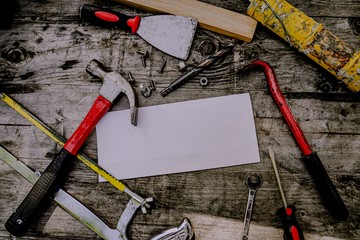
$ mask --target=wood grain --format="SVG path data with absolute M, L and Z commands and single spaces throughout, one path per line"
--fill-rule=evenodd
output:
M 200 27 L 231 37 L 248 42 L 252 40 L 256 28 L 257 22 L 248 16 L 232 11 L 194 0 L 184 0 L 180 1 L 176 0 L 118 0 L 118 2 L 147 11 L 154 12 L 165 13 L 182 16 L 192 17 L 198 20 Z
M 90 107 L 100 90 L 101 82 L 86 73 L 85 67 L 90 60 L 98 59 L 110 68 L 124 75 L 131 71 L 135 79 L 134 88 L 140 107 L 249 92 L 251 97 L 261 159 L 261 163 L 202 171 L 134 179 L 123 181 L 129 188 L 142 196 L 153 197 L 155 201 L 150 215 L 137 214 L 129 229 L 129 239 L 148 239 L 156 233 L 179 223 L 183 217 L 187 217 L 193 222 L 198 240 L 240 239 L 247 197 L 247 191 L 244 181 L 248 173 L 260 173 L 265 181 L 256 196 L 253 218 L 250 228 L 250 239 L 282 240 L 281 222 L 275 212 L 282 204 L 267 151 L 270 145 L 274 150 L 288 203 L 296 204 L 299 210 L 297 216 L 307 240 L 332 239 L 359 239 L 360 169 L 359 157 L 360 153 L 360 120 L 359 94 L 351 93 L 339 82 L 269 31 L 259 25 L 252 42 L 247 43 L 202 29 L 198 29 L 189 58 L 185 63 L 190 66 L 200 62 L 207 56 L 200 46 L 205 40 L 217 47 L 230 43 L 235 44 L 234 51 L 225 58 L 196 76 L 183 86 L 163 99 L 158 93 L 183 72 L 177 71 L 180 61 L 164 54 L 153 48 L 137 36 L 113 30 L 91 26 L 78 21 L 77 10 L 83 1 L 67 1 L 63 0 L 31 1 L 19 0 L 19 8 L 12 26 L 9 30 L 0 30 L 0 88 L 25 106 L 51 127 L 68 139 Z M 253 59 L 265 60 L 274 67 L 281 90 L 310 144 L 318 154 L 350 211 L 350 218 L 343 222 L 334 220 L 325 208 L 301 159 L 301 154 L 271 96 L 262 70 L 255 70 L 239 73 L 239 69 Z M 7 106 L 0 101 L 0 144 L 33 169 L 44 170 L 60 148 L 47 137 Z M 75 161 L 64 188 L 115 227 L 122 211 L 129 198 L 109 184 L 97 182 L 97 175 L 80 162 Z M 360 49 L 359 11 L 360 1 L 354 0 L 307 1 L 289 0 L 292 4 L 324 24 L 327 28 L 357 49 Z M 99 239 L 96 235 L 59 208 L 54 205 L 46 208 L 24 239 L 40 240 Z M 13 239 L 5 229 L 4 223 L 32 187 L 12 169 L 0 161 L 0 239 L 8 240 Z M 208 0 L 203 2 L 242 13 L 246 10 L 246 1 L 228 1 Z M 145 14 L 149 13 L 110 1 L 93 0 L 86 3 L 100 5 L 127 13 Z M 96 136 L 93 131 L 83 150 L 96 161 L 97 154 Z M 139 84 L 148 84 L 149 80 L 153 80 L 157 89 L 148 99 L 140 94 Z M 150 54 L 145 69 L 136 50 L 148 50 Z M 124 109 L 129 107 L 126 98 L 120 98 L 112 109 Z M 23 54 L 11 61 L 8 55 L 10 49 L 20 49 Z M 210 84 L 206 87 L 199 86 L 200 77 L 207 77 Z M 162 75 L 157 72 L 163 60 L 168 61 Z

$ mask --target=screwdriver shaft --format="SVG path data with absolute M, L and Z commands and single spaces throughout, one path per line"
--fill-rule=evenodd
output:
M 272 164 L 275 174 L 278 185 L 282 199 L 285 209 L 289 208 L 288 207 L 286 199 L 281 182 L 278 170 L 276 164 L 274 152 L 271 147 L 270 149 L 269 147 L 269 153 L 271 160 Z

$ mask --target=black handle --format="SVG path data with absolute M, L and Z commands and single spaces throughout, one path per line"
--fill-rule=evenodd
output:
M 136 33 L 140 23 L 140 17 L 138 16 L 132 17 L 112 10 L 86 4 L 80 6 L 79 13 L 80 18 L 92 24 L 103 27 L 108 28 L 117 28 L 131 32 Z
M 287 240 L 304 240 L 303 232 L 296 219 L 296 207 L 291 205 L 285 209 L 285 207 L 279 208 L 278 213 L 282 220 L 284 231 L 284 239 Z
M 323 200 L 324 204 L 329 210 L 332 215 L 336 218 L 340 220 L 345 220 L 348 218 L 349 214 L 348 210 L 336 189 L 336 188 L 329 176 L 321 161 L 316 153 L 309 154 L 310 155 L 303 157 L 304 162 L 317 187 L 320 194 Z
M 20 237 L 24 236 L 29 228 L 33 220 L 41 206 L 48 197 L 52 197 L 57 190 L 59 186 L 61 179 L 65 176 L 67 171 L 63 171 L 67 168 L 68 164 L 75 156 L 70 153 L 65 149 L 62 149 L 57 156 L 49 165 L 34 185 L 26 197 L 19 206 L 16 210 L 10 217 L 5 224 L 6 229 L 10 232 L 13 236 Z

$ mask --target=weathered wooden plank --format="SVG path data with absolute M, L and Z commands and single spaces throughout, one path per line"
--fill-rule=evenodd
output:
M 139 106 L 154 105 L 247 92 L 251 95 L 261 159 L 261 163 L 212 170 L 135 179 L 123 181 L 130 189 L 143 196 L 151 196 L 156 199 L 151 215 L 137 215 L 129 231 L 130 239 L 146 239 L 165 228 L 178 224 L 183 217 L 188 217 L 193 221 L 198 239 L 240 239 L 247 195 L 247 190 L 244 181 L 248 173 L 255 172 L 262 174 L 264 182 L 257 195 L 250 235 L 254 239 L 278 239 L 282 237 L 281 224 L 275 213 L 281 202 L 267 150 L 269 146 L 274 147 L 286 195 L 290 203 L 295 203 L 299 210 L 298 219 L 305 232 L 306 239 L 360 239 L 360 232 L 356 227 L 359 223 L 359 145 L 359 96 L 350 92 L 286 43 L 261 26 L 257 30 L 253 42 L 245 43 L 203 30 L 198 31 L 189 59 L 185 64 L 194 65 L 208 56 L 201 48 L 202 41 L 210 41 L 216 47 L 220 44 L 235 43 L 234 52 L 221 61 L 192 79 L 182 87 L 164 99 L 156 92 L 149 98 L 142 97 L 138 85 L 154 79 L 158 92 L 182 73 L 177 70 L 180 61 L 167 56 L 148 45 L 138 37 L 115 30 L 107 30 L 80 23 L 77 18 L 77 9 L 81 1 L 40 1 L 30 2 L 20 0 L 20 9 L 10 30 L 0 30 L 0 87 L 28 108 L 46 123 L 68 138 L 86 113 L 99 91 L 102 82 L 85 73 L 85 66 L 94 57 L 125 76 L 130 70 L 136 80 L 134 87 L 139 100 Z M 314 184 L 300 159 L 300 152 L 270 95 L 262 72 L 258 69 L 237 75 L 237 70 L 251 60 L 258 58 L 268 61 L 275 69 L 281 89 L 284 93 L 289 105 L 311 145 L 318 153 L 350 211 L 349 221 L 339 222 L 330 217 L 315 189 Z M 35 169 L 43 170 L 60 148 L 24 119 L 0 101 L 0 143 L 27 164 Z M 129 199 L 108 183 L 97 183 L 97 176 L 79 161 L 75 161 L 64 187 L 115 227 L 121 211 Z M 360 49 L 358 22 L 360 2 L 355 0 L 335 1 L 288 1 L 316 19 L 355 48 Z M 25 239 L 100 239 L 61 210 L 52 208 L 42 214 L 40 221 L 31 230 Z M 0 162 L 0 239 L 11 239 L 3 224 L 31 187 L 6 165 Z M 205 2 L 244 13 L 248 2 L 244 1 L 220 1 L 210 0 Z M 87 1 L 91 3 L 109 6 L 117 10 L 124 9 L 128 13 L 146 13 L 108 1 Z M 92 133 L 85 146 L 85 152 L 96 160 L 96 134 Z M 147 67 L 143 68 L 136 50 L 150 50 L 150 55 Z M 199 85 L 199 77 L 207 77 L 211 83 L 205 88 Z M 123 97 L 113 109 L 123 109 L 129 106 Z M 21 49 L 25 54 L 7 56 L 8 49 Z M 164 58 L 167 63 L 163 75 L 156 72 Z
M 61 18 L 66 21 L 73 21 L 76 17 L 78 7 L 85 2 L 79 1 L 78 0 L 69 2 L 49 0 L 45 2 L 43 1 L 35 1 L 30 4 L 23 0 L 18 0 L 20 7 L 16 16 L 15 17 L 15 22 L 32 21 L 52 21 Z M 341 17 L 359 17 L 360 3 L 356 0 L 335 1 L 337 0 L 321 1 L 320 0 L 308 2 L 293 0 L 288 0 L 288 2 L 295 6 L 308 15 L 318 17 L 318 16 Z M 248 1 L 239 1 L 231 0 L 227 1 L 209 0 L 202 0 L 200 1 L 235 11 L 246 14 L 246 9 L 249 4 Z M 125 9 L 127 11 L 135 11 L 135 9 L 120 4 L 114 1 L 94 1 L 92 0 L 85 3 L 100 5 L 114 8 L 117 10 Z M 44 7 L 48 11 L 43 11 Z M 142 11 L 136 10 L 138 12 Z

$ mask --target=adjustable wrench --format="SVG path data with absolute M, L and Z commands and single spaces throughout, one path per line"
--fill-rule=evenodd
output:
M 249 174 L 245 182 L 249 189 L 248 198 L 245 215 L 243 232 L 242 235 L 242 240 L 247 240 L 248 238 L 249 228 L 252 215 L 254 202 L 255 196 L 257 189 L 261 186 L 262 180 L 260 176 L 256 174 L 255 175 Z
M 44 200 L 52 196 L 62 181 L 67 171 L 68 163 L 75 158 L 84 142 L 98 122 L 110 108 L 113 102 L 121 92 L 128 96 L 130 107 L 131 123 L 136 126 L 136 115 L 135 96 L 131 86 L 126 79 L 119 74 L 114 72 L 106 72 L 102 69 L 102 65 L 98 61 L 94 60 L 87 65 L 87 72 L 102 79 L 103 83 L 98 97 L 80 125 L 69 139 L 53 161 L 49 165 L 17 209 L 10 217 L 5 224 L 6 229 L 13 235 L 19 237 L 24 236 L 29 228 L 33 218 L 40 207 Z
M 75 198 L 65 191 L 61 189 L 59 189 L 54 195 L 53 199 L 58 205 L 101 237 L 106 240 L 127 240 L 127 228 L 134 215 L 141 205 L 133 198 L 128 202 L 127 206 L 122 214 L 115 230 L 111 228 L 85 206 Z M 153 236 L 150 240 L 190 240 L 194 235 L 193 229 L 190 221 L 185 217 L 179 226 L 168 229 L 157 235 Z M 15 170 L 31 183 L 34 185 L 41 175 L 41 173 L 37 171 L 33 171 L 7 151 L 0 146 L 0 159 Z

